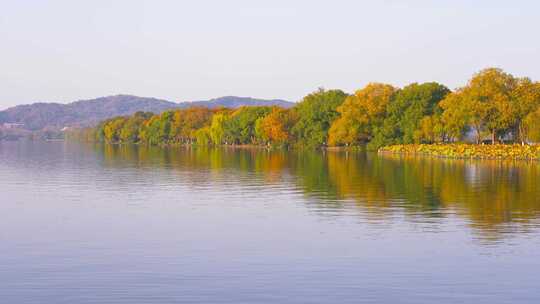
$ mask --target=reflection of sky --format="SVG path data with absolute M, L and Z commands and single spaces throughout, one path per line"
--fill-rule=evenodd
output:
M 467 181 L 467 183 L 473 184 L 474 183 L 478 180 L 479 176 L 477 168 L 475 165 L 470 165 L 466 167 L 465 168 L 465 177 Z
M 260 200 L 290 203 L 312 213 L 334 217 L 360 216 L 361 221 L 386 224 L 403 221 L 434 227 L 442 225 L 455 215 L 465 217 L 465 222 L 470 221 L 473 229 L 484 229 L 510 233 L 536 227 L 540 206 L 536 199 L 539 189 L 533 185 L 540 168 L 533 163 L 521 162 L 473 161 L 385 156 L 332 153 L 302 153 L 270 152 L 265 150 L 173 149 L 108 146 L 79 146 L 74 143 L 3 143 L 0 150 L 5 168 L 3 175 L 5 193 L 12 193 L 11 201 L 16 204 L 28 204 L 34 197 L 43 200 L 50 194 L 52 204 L 67 202 L 105 201 L 113 207 L 124 203 L 130 206 L 146 205 L 150 202 L 167 203 L 172 201 L 206 203 L 213 200 L 218 201 L 226 200 L 226 205 Z
M 489 242 L 477 237 L 467 218 L 450 212 L 444 218 L 428 217 L 419 213 L 408 215 L 400 205 L 408 203 L 400 199 L 388 206 L 389 216 L 373 216 L 377 210 L 358 208 L 356 200 L 331 198 L 299 189 L 301 174 L 283 164 L 280 179 L 266 180 L 265 171 L 256 171 L 253 166 L 241 171 L 239 162 L 233 161 L 222 167 L 208 168 L 182 165 L 182 158 L 165 160 L 156 154 L 144 160 L 135 152 L 130 159 L 122 159 L 122 154 L 102 154 L 103 150 L 86 149 L 61 143 L 20 145 L 3 143 L 0 147 L 0 184 L 2 188 L 0 235 L 2 250 L 0 257 L 0 294 L 11 303 L 32 303 L 37 301 L 89 303 L 96 302 L 141 303 L 169 303 L 174 299 L 189 302 L 238 302 L 328 303 L 338 299 L 345 303 L 366 299 L 388 302 L 415 303 L 422 302 L 453 303 L 472 298 L 478 303 L 503 302 L 525 303 L 537 298 L 536 280 L 538 261 L 536 253 L 540 242 L 538 229 Z

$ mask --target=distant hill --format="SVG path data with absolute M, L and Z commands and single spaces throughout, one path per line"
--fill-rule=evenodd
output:
M 68 104 L 52 103 L 38 103 L 16 106 L 0 112 L 0 124 L 7 123 L 23 123 L 26 130 L 42 130 L 46 129 L 57 130 L 67 126 L 91 126 L 105 119 L 117 116 L 130 115 L 138 111 L 160 113 L 166 110 L 199 106 L 212 108 L 221 107 L 236 108 L 242 106 L 272 106 L 291 107 L 295 104 L 282 100 L 267 100 L 244 97 L 227 96 L 206 101 L 184 102 L 177 103 L 165 100 L 127 95 L 111 96 L 73 102 Z
M 276 99 L 270 100 L 258 99 L 247 97 L 226 96 L 222 97 L 213 99 L 206 101 L 200 101 L 188 102 L 180 103 L 181 106 L 197 106 L 213 108 L 219 107 L 236 108 L 243 106 L 249 105 L 254 106 L 280 106 L 286 108 L 292 107 L 294 103 L 282 100 Z

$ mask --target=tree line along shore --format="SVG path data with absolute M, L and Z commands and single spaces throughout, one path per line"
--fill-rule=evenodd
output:
M 178 144 L 201 145 L 249 145 L 283 147 L 359 147 L 390 152 L 425 153 L 426 145 L 437 144 L 433 151 L 444 151 L 443 147 L 447 147 L 447 156 L 471 153 L 467 148 L 452 149 L 460 143 L 472 142 L 474 147 L 474 155 L 490 154 L 494 150 L 483 143 L 499 144 L 500 149 L 512 149 L 509 155 L 527 149 L 538 152 L 534 149 L 524 147 L 540 141 L 540 83 L 525 77 L 516 77 L 497 68 L 487 68 L 473 75 L 465 86 L 452 91 L 445 86 L 436 82 L 414 83 L 401 88 L 382 83 L 371 83 L 351 94 L 338 90 L 328 90 L 320 89 L 306 96 L 292 108 L 246 106 L 235 109 L 222 108 L 214 109 L 199 107 L 167 111 L 160 114 L 138 112 L 131 116 L 116 117 L 99 123 L 96 127 L 72 130 L 67 134 L 68 138 L 109 143 L 134 143 L 154 145 L 173 145 Z M 520 145 L 501 145 L 515 142 Z

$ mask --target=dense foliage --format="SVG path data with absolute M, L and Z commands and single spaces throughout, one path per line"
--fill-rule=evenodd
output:
M 77 131 L 71 134 L 91 140 L 118 143 L 225 145 L 258 145 L 319 147 L 328 146 L 353 146 L 366 145 L 373 150 L 386 145 L 407 144 L 452 143 L 467 141 L 499 143 L 506 142 L 517 142 L 522 144 L 540 141 L 540 83 L 526 78 L 517 78 L 497 68 L 488 68 L 474 75 L 467 85 L 452 92 L 446 86 L 433 82 L 411 84 L 400 89 L 388 84 L 372 83 L 350 95 L 340 90 L 327 90 L 321 89 L 306 96 L 292 108 L 257 106 L 247 106 L 236 109 L 199 107 L 169 111 L 156 115 L 149 113 L 139 112 L 132 116 L 118 117 L 104 121 L 96 128 Z
M 292 132 L 296 137 L 299 143 L 309 146 L 319 146 L 326 145 L 328 138 L 328 131 L 333 123 L 339 116 L 337 109 L 346 99 L 347 94 L 340 90 L 331 90 L 327 91 L 320 89 L 317 91 L 308 95 L 297 105 L 296 110 L 298 113 L 298 120 L 292 128 Z

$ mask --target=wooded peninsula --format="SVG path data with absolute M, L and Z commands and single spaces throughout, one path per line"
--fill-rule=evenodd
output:
M 339 90 L 320 89 L 306 96 L 292 108 L 246 106 L 235 109 L 222 108 L 214 109 L 199 107 L 167 111 L 160 114 L 138 112 L 131 116 L 116 117 L 102 122 L 94 128 L 72 130 L 67 137 L 109 143 L 134 143 L 154 145 L 173 145 L 178 144 L 201 145 L 252 145 L 282 147 L 364 147 L 371 150 L 382 149 L 388 151 L 413 151 L 418 148 L 402 147 L 389 149 L 393 145 L 404 145 L 433 144 L 449 146 L 464 142 L 500 144 L 516 143 L 525 146 L 540 141 L 540 83 L 527 78 L 518 78 L 497 68 L 487 68 L 473 75 L 466 85 L 453 91 L 438 82 L 414 83 L 401 88 L 382 83 L 371 83 L 351 95 Z M 504 145 L 513 150 L 519 145 Z

